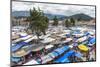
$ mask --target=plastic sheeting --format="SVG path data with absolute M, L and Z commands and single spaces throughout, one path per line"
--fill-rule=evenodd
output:
M 22 59 L 19 57 L 12 57 L 11 60 L 13 62 L 17 63 Z
M 93 46 L 95 44 L 96 40 L 94 37 L 92 38 L 90 38 L 88 44 L 89 46 Z
M 88 47 L 83 44 L 81 44 L 77 47 L 81 50 L 84 51 L 88 51 L 90 49 Z
M 57 53 L 61 54 L 65 51 L 69 49 L 69 47 L 68 46 L 64 46 L 55 50 L 53 51 L 59 52 Z
M 80 58 L 84 55 L 79 52 L 78 52 L 74 54 L 76 55 L 75 56 L 79 58 Z
M 67 58 L 73 54 L 75 52 L 72 50 L 70 51 L 65 53 L 64 56 L 61 57 L 54 61 L 56 63 L 61 63 L 67 61 L 65 62 L 69 62 L 69 60 Z
M 40 63 L 46 63 L 52 60 L 56 57 L 57 57 L 63 53 L 70 48 L 67 46 L 63 46 L 63 47 L 55 49 L 55 50 L 47 55 L 46 55 L 42 57 L 41 56 L 42 62 Z M 38 58 L 38 60 L 39 60 L 39 59 Z
M 34 59 L 30 61 L 22 65 L 28 65 L 39 64 L 36 60 L 35 60 Z
M 28 44 L 24 42 L 20 42 L 22 43 L 19 43 L 13 46 L 12 46 L 11 50 L 12 48 L 12 52 L 16 51 L 22 47 L 23 46 Z

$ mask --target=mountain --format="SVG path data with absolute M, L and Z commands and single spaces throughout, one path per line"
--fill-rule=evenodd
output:
M 62 15 L 50 14 L 45 14 L 45 17 L 46 15 L 49 19 L 53 19 L 56 15 L 59 20 L 64 20 L 66 16 L 67 18 L 67 16 Z
M 13 13 L 12 11 L 12 16 L 17 17 L 26 17 L 30 16 L 29 11 L 14 11 Z M 52 19 L 56 16 L 57 16 L 58 19 L 63 20 L 63 17 L 66 17 L 64 15 L 55 15 L 57 14 L 53 15 L 55 14 L 45 14 L 47 13 L 43 14 L 48 17 L 50 19 Z
M 89 20 L 93 19 L 93 18 L 87 15 L 82 13 L 69 16 L 62 15 L 50 14 L 45 14 L 47 13 L 43 14 L 49 18 L 49 19 L 53 19 L 56 15 L 58 19 L 61 20 L 73 18 L 76 19 L 87 20 L 85 21 Z M 29 11 L 14 11 L 13 13 L 12 11 L 12 16 L 17 17 L 26 17 L 30 16 Z
M 29 13 L 29 11 L 14 11 L 13 13 L 12 11 L 12 16 L 17 17 L 26 17 L 30 16 Z
M 80 14 L 76 14 L 68 17 L 68 18 L 72 18 L 76 19 L 85 20 L 87 21 L 93 19 L 93 18 L 85 14 L 81 13 Z

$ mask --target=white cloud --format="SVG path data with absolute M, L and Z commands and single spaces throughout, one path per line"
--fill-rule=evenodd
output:
M 95 17 L 95 7 L 91 6 L 86 6 L 72 5 L 68 5 L 56 4 L 52 4 L 40 3 L 26 2 L 12 2 L 12 11 L 23 11 L 27 10 L 28 12 L 28 10 L 33 8 L 33 7 L 37 8 L 40 7 L 40 9 L 44 11 L 46 13 L 56 14 L 61 15 L 66 15 L 67 16 L 79 13 L 84 13 L 93 17 Z

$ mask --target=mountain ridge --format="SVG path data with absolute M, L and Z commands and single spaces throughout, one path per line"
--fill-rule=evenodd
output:
M 45 13 L 43 14 L 49 18 L 49 19 L 53 19 L 56 15 L 59 20 L 70 19 L 71 18 L 84 20 L 89 20 L 93 19 L 93 18 L 83 13 L 76 14 L 69 16 L 62 15 L 50 14 Z M 29 13 L 29 11 L 14 11 L 13 13 L 12 11 L 12 16 L 17 17 L 26 17 L 30 16 Z

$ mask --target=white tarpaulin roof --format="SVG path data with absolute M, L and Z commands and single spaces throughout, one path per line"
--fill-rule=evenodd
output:
M 28 39 L 32 37 L 32 35 L 29 35 L 25 37 L 20 38 L 23 40 L 24 40 Z
M 61 42 L 63 42 L 64 43 L 69 42 L 73 39 L 71 38 L 66 38 L 66 40 Z
M 36 60 L 32 60 L 28 62 L 22 65 L 30 65 L 35 64 L 39 64 Z
M 46 38 L 42 41 L 40 42 L 44 43 L 48 43 L 54 41 L 55 39 L 49 37 L 47 38 Z
M 85 35 L 82 33 L 78 34 L 73 34 L 74 36 L 79 37 Z
M 39 37 L 42 39 L 44 39 L 50 36 L 52 34 L 46 34 L 48 35 L 43 35 Z
M 87 36 L 85 36 L 83 37 L 78 39 L 77 42 L 82 42 L 86 40 L 87 38 Z
M 38 39 L 37 36 L 32 36 L 34 37 L 27 39 L 29 40 L 23 41 L 25 42 L 29 42 L 33 40 L 34 39 Z
M 14 43 L 18 42 L 22 40 L 20 37 L 19 39 L 13 40 L 12 43 Z
M 68 33 L 72 32 L 70 31 L 72 30 L 63 30 L 63 32 Z
M 44 48 L 47 49 L 52 48 L 54 46 L 52 45 L 48 45 Z
M 28 34 L 23 32 L 19 32 L 21 33 L 17 33 L 20 34 L 22 36 L 27 36 Z
M 28 36 L 16 39 L 17 40 L 12 41 L 12 43 L 14 43 L 19 42 L 19 41 L 28 39 L 32 37 L 32 35 L 28 35 Z

